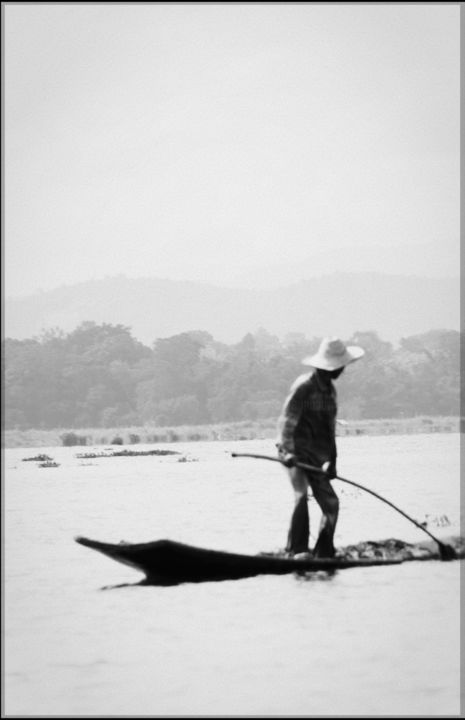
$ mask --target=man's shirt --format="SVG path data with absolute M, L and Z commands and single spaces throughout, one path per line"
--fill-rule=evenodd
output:
M 282 451 L 296 455 L 298 459 L 320 467 L 328 461 L 335 465 L 337 456 L 335 436 L 337 405 L 337 395 L 333 382 L 323 383 L 315 370 L 309 374 L 302 375 L 295 381 L 285 402 L 278 423 L 279 434 L 278 443 Z

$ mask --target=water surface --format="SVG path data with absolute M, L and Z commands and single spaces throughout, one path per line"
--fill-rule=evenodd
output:
M 165 587 L 127 587 L 102 591 L 103 586 L 139 581 L 139 573 L 72 542 L 78 533 L 100 540 L 144 542 L 164 537 L 205 547 L 251 553 L 283 547 L 293 500 L 284 469 L 275 463 L 230 458 L 230 450 L 274 454 L 271 441 L 172 444 L 189 462 L 178 462 L 178 456 L 82 460 L 75 456 L 83 448 L 15 449 L 5 450 L 5 613 L 5 710 L 6 714 L 80 715 L 252 714 L 256 715 L 459 714 L 460 688 L 460 562 L 433 562 L 344 570 L 329 576 L 322 572 L 305 579 L 294 576 L 266 576 L 241 580 Z M 374 488 L 419 520 L 429 520 L 431 532 L 440 536 L 460 534 L 459 434 L 339 438 L 339 474 Z M 411 541 L 423 540 L 421 532 L 391 509 L 359 490 L 334 482 L 342 504 L 336 544 L 396 537 Z M 21 459 L 42 452 L 51 455 L 61 466 L 43 469 Z M 313 537 L 320 518 L 314 502 L 310 500 Z

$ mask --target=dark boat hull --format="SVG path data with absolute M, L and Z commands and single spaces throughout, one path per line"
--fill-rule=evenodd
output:
M 116 561 L 126 564 L 144 573 L 146 577 L 145 584 L 170 585 L 186 582 L 195 582 L 229 580 L 251 577 L 263 574 L 279 575 L 296 572 L 327 571 L 358 567 L 398 564 L 401 560 L 393 558 L 370 557 L 366 558 L 352 558 L 340 557 L 329 559 L 295 559 L 270 555 L 246 555 L 200 548 L 168 540 L 160 540 L 148 543 L 134 544 L 127 543 L 115 544 L 101 542 L 83 537 L 77 537 L 75 542 L 100 552 Z
M 231 580 L 266 574 L 280 575 L 290 573 L 305 573 L 315 571 L 333 571 L 341 569 L 397 564 L 408 561 L 441 559 L 437 543 L 430 541 L 414 544 L 394 539 L 365 542 L 339 549 L 337 557 L 330 559 L 319 559 L 315 558 L 297 559 L 272 554 L 247 555 L 201 548 L 169 540 L 162 540 L 136 544 L 122 542 L 118 544 L 106 543 L 78 536 L 76 542 L 102 553 L 116 561 L 130 566 L 145 574 L 144 584 L 173 585 L 188 582 Z M 460 537 L 451 537 L 446 540 L 454 547 L 458 558 L 465 558 L 465 539 Z

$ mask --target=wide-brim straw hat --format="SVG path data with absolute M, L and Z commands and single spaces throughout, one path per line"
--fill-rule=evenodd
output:
M 361 347 L 355 346 L 346 346 L 338 337 L 328 337 L 323 339 L 317 352 L 318 353 L 303 359 L 302 364 L 311 366 L 315 368 L 331 371 L 341 368 L 361 358 L 365 352 Z

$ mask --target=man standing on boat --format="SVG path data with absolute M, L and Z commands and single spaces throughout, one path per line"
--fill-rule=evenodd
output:
M 319 537 L 313 551 L 315 557 L 333 557 L 335 553 L 333 539 L 338 516 L 339 504 L 338 498 L 329 481 L 336 476 L 336 430 L 337 396 L 333 381 L 340 376 L 346 366 L 364 356 L 364 349 L 354 346 L 346 347 L 339 338 L 330 337 L 323 339 L 316 354 L 303 360 L 303 364 L 313 367 L 311 372 L 301 376 L 295 381 L 285 402 L 279 421 L 279 437 L 277 445 L 281 459 L 288 468 L 295 497 L 295 507 L 292 515 L 286 550 L 294 555 L 303 552 L 309 552 L 309 518 L 307 495 L 309 485 L 322 513 Z M 295 461 L 323 468 L 327 474 L 312 473 L 295 466 Z

